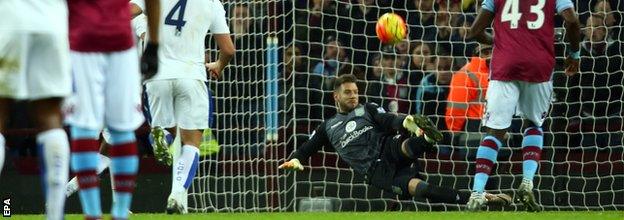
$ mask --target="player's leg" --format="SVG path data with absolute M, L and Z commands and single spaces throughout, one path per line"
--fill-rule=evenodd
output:
M 433 144 L 425 140 L 425 137 L 412 137 L 400 142 L 400 150 L 395 150 L 388 148 L 395 164 L 400 164 L 393 180 L 393 189 L 401 189 L 400 192 L 409 192 L 409 196 L 420 198 L 427 198 L 431 202 L 453 203 L 460 204 L 465 204 L 468 200 L 470 196 L 469 192 L 460 191 L 450 188 L 442 186 L 432 185 L 421 179 L 419 173 L 420 171 L 418 163 L 414 163 L 424 153 L 433 149 Z M 486 200 L 486 204 L 507 205 L 511 203 L 511 197 L 505 194 L 494 194 L 484 193 Z M 401 152 L 397 155 L 395 152 Z
M 69 169 L 69 143 L 67 135 L 63 129 L 62 112 L 61 107 L 63 98 L 71 94 L 71 81 L 68 43 L 66 34 L 41 34 L 32 34 L 29 48 L 27 76 L 29 97 L 32 101 L 30 111 L 39 131 L 37 138 L 37 144 L 40 150 L 46 186 L 46 211 L 48 219 L 59 219 L 63 218 L 65 197 L 64 191 Z
M 200 144 L 200 156 L 212 155 L 218 153 L 220 150 L 220 146 L 211 129 L 214 125 L 214 108 L 215 110 L 214 102 L 215 104 L 214 98 L 212 95 L 212 91 L 208 90 L 208 101 L 209 106 L 208 109 L 209 119 L 210 117 L 209 124 L 209 128 L 204 129 L 202 136 L 202 141 Z
M 144 111 L 149 123 L 152 128 L 150 132 L 150 138 L 156 159 L 161 162 L 167 165 L 171 165 L 173 160 L 172 156 L 169 151 L 169 146 L 173 143 L 175 131 L 171 131 L 175 127 L 176 123 L 174 115 L 172 80 L 154 80 L 146 83 L 144 87 L 143 104 L 146 107 Z
M 196 173 L 199 163 L 199 147 L 202 140 L 202 133 L 203 129 L 209 128 L 209 102 L 208 89 L 204 82 L 198 80 L 184 79 L 176 79 L 174 89 L 175 93 L 174 102 L 175 116 L 179 126 L 182 143 L 180 156 L 174 159 L 172 189 L 170 197 L 168 201 L 167 212 L 171 212 L 186 213 L 186 191 L 190 186 Z
M 97 169 L 100 158 L 98 155 L 99 149 L 99 138 L 100 130 L 103 125 L 104 115 L 104 92 L 105 76 L 104 69 L 107 65 L 105 54 L 101 53 L 85 53 L 73 51 L 71 53 L 72 70 L 74 83 L 74 94 L 68 108 L 66 115 L 66 121 L 70 126 L 72 143 L 71 168 L 76 173 L 78 183 L 80 200 L 85 217 L 90 218 L 101 218 L 102 214 L 100 197 L 99 180 L 97 173 Z
M 486 202 L 484 190 L 491 172 L 497 160 L 498 151 L 503 145 L 505 130 L 511 125 L 511 121 L 517 105 L 519 96 L 519 89 L 516 81 L 511 81 L 507 82 L 494 80 L 490 81 L 488 90 L 486 96 L 487 101 L 485 114 L 481 125 L 487 128 L 487 134 L 483 139 L 478 148 L 476 158 L 476 167 L 472 190 L 473 192 L 467 206 L 468 210 L 476 211 L 480 209 Z
M 521 197 L 520 200 L 529 211 L 539 211 L 541 210 L 533 194 L 533 180 L 538 167 L 543 145 L 543 131 L 541 127 L 547 114 L 551 102 L 552 94 L 552 81 L 539 83 L 529 83 L 523 82 L 521 95 L 519 101 L 519 115 L 529 121 L 529 126 L 524 131 L 524 135 L 522 143 L 523 157 L 523 179 L 519 189 Z
M 109 67 L 106 73 L 107 77 L 105 88 L 105 104 L 106 108 L 105 117 L 105 123 L 110 132 L 110 142 L 109 155 L 111 159 L 110 170 L 113 176 L 113 180 L 115 188 L 113 192 L 116 200 L 112 205 L 111 215 L 113 219 L 127 219 L 132 200 L 132 195 L 134 190 L 136 177 L 138 170 L 138 161 L 136 139 L 134 132 L 144 121 L 141 111 L 141 93 L 139 68 L 135 48 L 123 51 L 110 53 L 108 57 L 110 62 Z
M 107 155 L 108 148 L 110 140 L 110 133 L 105 128 L 102 132 L 103 139 L 100 143 L 100 153 L 98 154 L 99 158 L 99 162 L 97 166 L 96 171 L 98 175 L 102 173 L 105 169 L 109 167 L 110 163 L 110 159 Z M 69 197 L 79 189 L 77 178 L 75 175 L 66 185 L 66 196 Z M 111 181 L 111 189 L 114 189 L 114 183 L 115 182 Z M 111 178 L 112 181 L 112 175 Z M 115 198 L 112 199 L 115 200 Z
M 11 100 L 6 98 L 0 98 L 0 175 L 1 173 L 3 168 L 5 157 L 5 139 L 2 133 L 4 133 L 4 129 L 5 123 L 6 123 L 9 116 Z
M 457 189 L 441 186 L 432 185 L 419 178 L 410 178 L 408 184 L 407 188 L 411 196 L 418 198 L 427 198 L 430 202 L 439 203 L 445 203 L 464 204 L 468 202 L 470 196 L 470 192 L 455 190 Z M 485 192 L 486 205 L 502 206 L 506 206 L 511 204 L 512 200 L 510 196 L 506 194 L 492 194 Z
M 26 69 L 27 53 L 30 36 L 24 33 L 4 33 L 0 35 L 0 59 L 3 64 L 0 67 L 0 89 L 0 116 L 0 163 L 0 172 L 2 169 L 5 152 L 5 140 L 2 134 L 10 113 L 10 107 L 14 99 L 19 99 L 26 98 L 27 92 L 26 77 Z

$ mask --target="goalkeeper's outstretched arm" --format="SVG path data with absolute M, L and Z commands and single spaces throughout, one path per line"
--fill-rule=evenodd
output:
M 376 123 L 380 128 L 381 130 L 390 131 L 398 131 L 402 133 L 408 132 L 402 125 L 407 115 L 399 114 L 399 115 L 392 113 L 386 113 L 383 108 L 374 103 L 368 103 L 364 106 L 367 108 L 367 112 L 371 114 Z
M 303 166 L 301 165 L 300 161 L 308 158 L 312 155 L 320 150 L 324 146 L 330 146 L 329 139 L 325 130 L 325 126 L 326 122 L 322 122 L 312 134 L 309 140 L 296 150 L 290 158 L 290 159 L 282 164 L 278 167 L 279 169 L 294 170 L 303 170 Z

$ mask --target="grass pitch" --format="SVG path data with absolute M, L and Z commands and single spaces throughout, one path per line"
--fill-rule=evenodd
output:
M 130 219 L 143 220 L 158 220 L 162 219 L 171 220 L 177 219 L 192 220 L 203 220 L 207 219 L 230 220 L 238 219 L 245 220 L 345 220 L 349 219 L 362 220 L 402 220 L 407 219 L 430 220 L 494 220 L 498 219 L 505 220 L 612 220 L 624 220 L 624 211 L 606 211 L 602 212 L 596 211 L 550 211 L 548 212 L 533 213 L 521 212 L 479 212 L 475 213 L 469 212 L 345 212 L 323 213 L 296 213 L 292 212 L 274 213 L 213 213 L 199 214 L 177 215 L 155 214 L 142 213 L 130 215 Z M 11 219 L 43 219 L 43 215 L 13 215 Z M 82 215 L 73 214 L 65 216 L 67 220 L 79 219 L 83 219 Z M 105 220 L 111 217 L 106 215 Z

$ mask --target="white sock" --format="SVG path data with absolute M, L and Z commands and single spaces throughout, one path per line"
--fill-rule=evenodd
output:
M 104 155 L 100 154 L 98 154 L 100 158 L 98 165 L 96 169 L 97 174 L 99 174 L 105 170 L 109 166 L 111 161 L 110 158 Z M 68 197 L 79 190 L 78 182 L 77 181 L 77 177 L 74 177 L 67 183 L 66 188 L 66 197 Z M 113 185 L 112 187 L 114 181 L 111 181 L 111 188 L 113 188 Z
M 59 128 L 55 129 L 52 129 L 42 132 L 37 135 L 37 142 L 42 148 L 41 150 L 44 162 L 43 166 L 45 170 L 46 196 L 46 209 L 47 219 L 63 219 L 64 209 L 64 203 L 66 198 L 65 193 L 65 186 L 69 172 L 69 158 L 70 152 L 68 138 L 64 130 Z
M 5 140 L 2 134 L 0 134 L 0 175 L 3 168 L 5 156 Z
M 192 174 L 188 174 L 190 173 L 194 163 L 198 163 L 195 161 L 199 154 L 199 150 L 197 147 L 190 145 L 183 145 L 180 156 L 175 160 L 172 169 L 173 173 L 172 174 L 173 179 L 172 184 L 172 194 L 175 193 L 186 192 L 187 187 L 184 186 L 187 181 L 192 181 L 194 177 L 197 170 L 197 165 L 195 166 L 195 170 Z

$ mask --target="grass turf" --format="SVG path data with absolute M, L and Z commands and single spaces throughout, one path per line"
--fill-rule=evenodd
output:
M 254 220 L 293 220 L 297 219 L 308 220 L 345 220 L 349 219 L 364 220 L 400 220 L 407 219 L 430 220 L 455 219 L 460 220 L 464 219 L 485 220 L 492 220 L 496 219 L 507 220 L 581 220 L 585 219 L 590 220 L 606 220 L 615 219 L 620 220 L 624 219 L 624 212 L 620 211 L 607 211 L 603 212 L 595 211 L 562 211 L 558 212 L 542 212 L 538 213 L 516 212 L 479 212 L 475 213 L 467 212 L 345 212 L 323 213 L 295 213 L 291 212 L 275 213 L 215 213 L 197 214 L 179 215 L 153 214 L 143 213 L 130 215 L 130 219 L 144 220 L 175 219 L 196 220 L 213 219 L 226 220 L 231 219 Z M 43 215 L 13 215 L 11 219 L 43 219 Z M 82 215 L 72 214 L 65 217 L 69 220 L 76 219 L 82 219 Z M 104 219 L 111 218 L 107 215 Z

